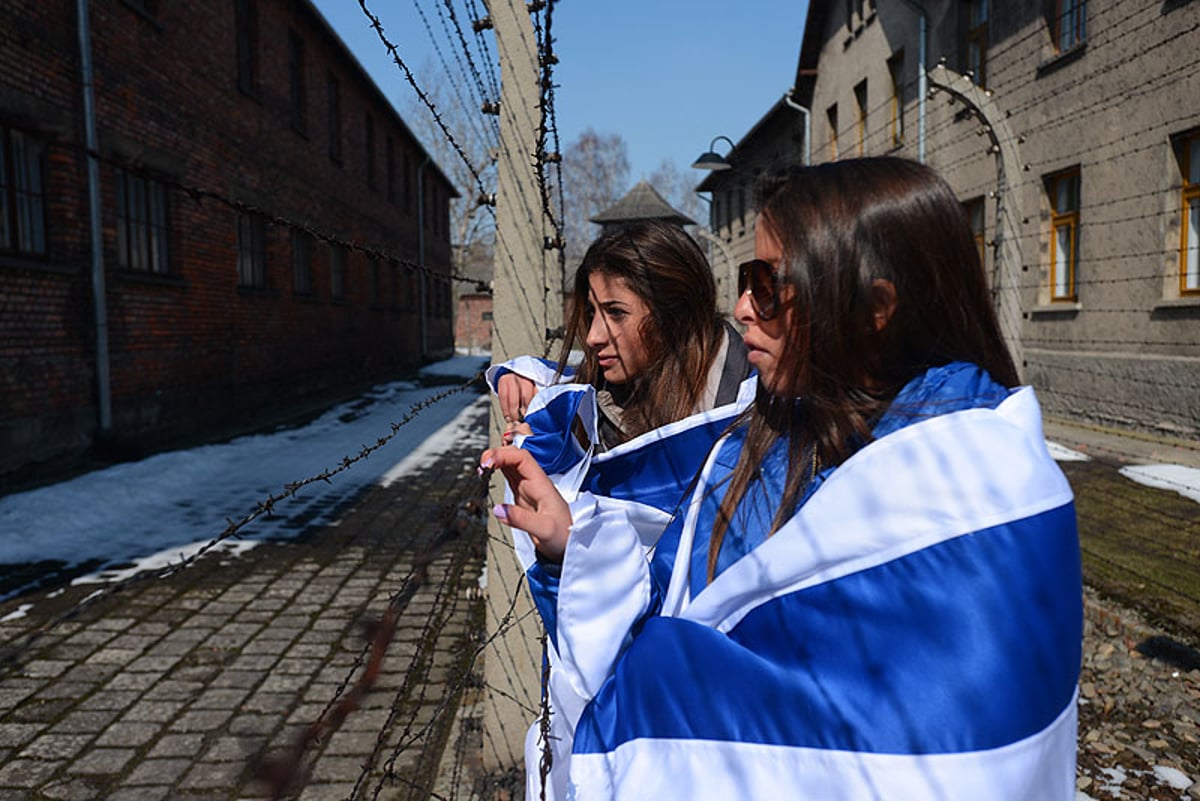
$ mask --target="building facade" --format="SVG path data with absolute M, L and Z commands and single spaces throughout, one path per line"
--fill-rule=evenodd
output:
M 383 378 L 453 349 L 453 322 L 448 207 L 456 191 L 350 52 L 308 0 L 232 0 L 215 4 L 150 0 L 98 0 L 77 3 L 7 2 L 0 40 L 0 449 L 0 479 L 18 480 L 107 444 L 127 453 L 284 416 L 289 409 Z
M 1200 2 L 1151 0 L 862 0 L 814 3 L 810 3 L 792 97 L 811 117 L 811 161 L 892 154 L 924 161 L 939 171 L 957 191 L 969 214 L 1004 327 L 1025 381 L 1035 386 L 1049 415 L 1073 422 L 1136 429 L 1191 439 L 1200 436 L 1200 24 Z
M 794 163 L 803 163 L 807 155 L 807 110 L 785 95 L 745 134 L 725 153 L 718 169 L 703 167 L 712 171 L 697 187 L 697 191 L 708 193 L 710 200 L 710 216 L 708 229 L 699 229 L 698 236 L 713 245 L 711 258 L 718 285 L 718 300 L 721 310 L 731 316 L 737 299 L 737 265 L 754 258 L 755 184 L 765 170 Z

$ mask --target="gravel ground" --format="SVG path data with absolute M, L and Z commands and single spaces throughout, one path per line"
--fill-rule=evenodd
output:
M 1085 639 L 1080 687 L 1077 801 L 1107 801 L 1114 799 L 1137 801 L 1189 799 L 1200 801 L 1200 651 L 1144 624 L 1135 613 L 1086 593 Z

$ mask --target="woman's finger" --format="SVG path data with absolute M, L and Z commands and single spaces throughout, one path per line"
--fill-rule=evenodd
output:
M 521 400 L 521 386 L 519 382 L 519 377 L 511 373 L 507 373 L 499 378 L 497 385 L 497 395 L 503 417 L 507 423 L 519 419 Z
M 538 552 L 544 557 L 555 562 L 561 562 L 564 555 L 570 527 L 569 518 L 565 521 L 556 515 L 543 513 L 512 504 L 497 504 L 492 513 L 504 524 L 523 530 L 530 535 Z
M 519 383 L 519 394 L 520 394 L 517 420 L 523 422 L 526 411 L 536 392 L 536 387 L 533 382 L 522 378 Z

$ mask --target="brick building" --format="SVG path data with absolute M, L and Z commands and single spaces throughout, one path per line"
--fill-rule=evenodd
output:
M 448 203 L 457 192 L 351 53 L 308 0 L 240 0 L 218 3 L 100 0 L 76 3 L 9 0 L 0 40 L 0 487 L 86 454 L 99 444 L 139 450 L 254 425 L 450 352 L 454 344 Z

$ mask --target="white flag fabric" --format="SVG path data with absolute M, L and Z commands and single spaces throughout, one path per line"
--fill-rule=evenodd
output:
M 693 595 L 692 553 L 702 499 L 719 476 L 711 458 L 683 518 L 657 544 L 653 567 L 641 554 L 642 541 L 621 504 L 582 491 L 571 506 L 575 520 L 560 579 L 533 587 L 557 643 L 555 692 L 563 715 L 558 771 L 568 771 L 559 796 L 579 799 L 937 799 L 1069 801 L 1074 798 L 1077 685 L 1081 660 L 1082 598 L 1078 544 L 1071 489 L 1045 447 L 1035 393 L 1023 387 L 994 408 L 973 408 L 927 418 L 875 440 L 833 471 L 787 524 Z

